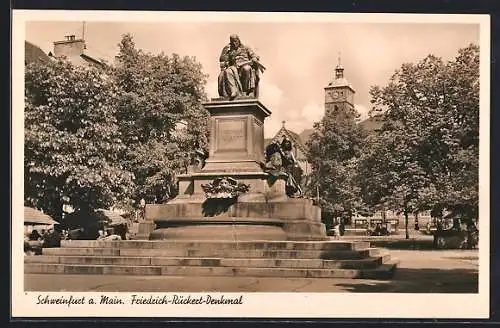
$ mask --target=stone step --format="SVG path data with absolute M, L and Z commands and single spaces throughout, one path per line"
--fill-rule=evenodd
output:
M 120 249 L 118 248 L 70 248 L 42 248 L 42 255 L 70 255 L 91 256 L 120 256 Z
M 265 267 L 218 267 L 208 266 L 204 267 L 198 266 L 129 266 L 95 265 L 57 264 L 49 263 L 25 263 L 25 273 L 52 274 L 94 274 L 117 275 L 157 275 L 180 276 L 237 276 L 260 277 L 303 278 L 355 278 L 386 279 L 392 275 L 394 271 L 395 264 L 382 266 L 382 268 L 361 270 L 357 269 L 321 269 L 299 268 Z
M 65 240 L 61 242 L 61 247 L 66 248 L 119 248 L 164 249 L 175 249 L 179 248 L 184 249 L 224 249 L 245 250 L 249 249 L 256 250 L 358 250 L 370 247 L 370 243 L 366 241 L 314 241 L 240 241 L 236 242 L 230 241 L 168 241 L 160 240 L 156 241 L 140 240 L 108 241 L 94 240 Z
M 332 260 L 310 259 L 269 259 L 255 258 L 251 259 L 233 258 L 193 258 L 171 257 L 135 257 L 113 256 L 56 256 L 43 255 L 39 256 L 26 256 L 24 262 L 29 263 L 73 264 L 80 265 L 113 265 L 136 266 L 201 266 L 224 267 L 270 267 L 293 268 L 334 269 L 361 269 L 376 268 L 390 259 L 389 255 L 377 257 L 354 260 Z
M 368 248 L 361 250 L 281 250 L 253 249 L 228 249 L 206 248 L 187 249 L 179 248 L 156 248 L 152 249 L 134 248 L 103 248 L 91 247 L 87 248 L 69 247 L 63 247 L 59 248 L 43 248 L 42 255 L 67 256 L 114 256 L 137 257 L 175 257 L 218 258 L 234 258 L 295 259 L 312 259 L 335 260 L 353 260 L 379 256 L 385 252 L 381 249 L 375 248 Z
M 374 269 L 362 270 L 361 274 L 359 278 L 365 279 L 384 280 L 392 279 L 399 263 L 399 260 L 395 259 L 391 259 Z

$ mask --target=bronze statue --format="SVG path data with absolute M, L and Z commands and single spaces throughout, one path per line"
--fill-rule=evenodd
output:
M 219 59 L 221 71 L 218 78 L 218 92 L 220 97 L 232 100 L 238 97 L 242 96 L 258 98 L 258 86 L 260 78 L 260 73 L 264 71 L 265 67 L 259 62 L 259 57 L 248 47 L 242 44 L 238 36 L 234 34 L 230 36 L 230 42 L 223 49 Z
M 287 177 L 286 186 L 286 194 L 290 197 L 302 197 L 303 193 L 300 184 L 302 174 L 302 170 L 299 165 L 293 154 L 293 148 L 292 143 L 289 139 L 285 137 L 280 144 L 280 143 L 273 141 L 267 146 L 265 152 L 266 158 L 266 162 L 264 165 L 264 171 L 274 176 L 278 176 L 284 173 Z
M 195 150 L 190 153 L 190 162 L 187 169 L 188 173 L 199 172 L 204 167 L 207 157 L 208 159 L 208 154 L 206 150 L 201 147 L 199 142 L 195 140 L 194 145 L 194 149 Z

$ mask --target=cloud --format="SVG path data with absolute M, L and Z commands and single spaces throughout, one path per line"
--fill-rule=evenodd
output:
M 281 120 L 275 116 L 274 117 L 274 113 L 272 116 L 266 119 L 265 118 L 264 131 L 264 137 L 267 138 L 272 138 L 278 131 L 281 127 Z
M 206 85 L 205 90 L 209 99 L 216 98 L 218 98 L 218 84 L 217 80 L 209 80 Z
M 277 85 L 263 79 L 259 85 L 259 101 L 267 108 L 272 111 L 272 115 L 265 120 L 264 129 L 264 133 L 266 138 L 273 137 L 277 131 L 281 128 L 282 121 L 287 119 L 289 113 L 286 108 L 283 108 L 284 93 L 282 89 L 277 86 Z
M 318 104 L 314 102 L 309 102 L 302 110 L 301 115 L 304 120 L 311 124 L 320 120 L 321 120 L 324 115 L 324 106 L 322 105 L 318 105 Z
M 263 79 L 259 85 L 259 99 L 266 107 L 271 108 L 278 108 L 281 103 L 283 95 L 283 91 L 276 85 L 264 80 Z
M 359 119 L 362 120 L 364 120 L 368 118 L 368 114 L 369 110 L 368 108 L 360 104 L 355 104 L 354 106 L 355 108 L 358 112 L 361 115 Z
M 302 108 L 274 111 L 270 118 L 267 119 L 265 123 L 265 137 L 268 138 L 273 137 L 281 127 L 283 123 L 285 120 L 286 128 L 300 134 L 303 130 L 312 128 L 314 123 L 315 122 L 320 121 L 324 114 L 324 107 L 314 102 L 310 102 Z

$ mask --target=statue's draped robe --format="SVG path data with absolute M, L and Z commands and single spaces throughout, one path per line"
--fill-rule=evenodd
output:
M 241 44 L 238 48 L 234 49 L 229 45 L 226 45 L 223 49 L 219 59 L 222 69 L 218 79 L 218 88 L 219 96 L 225 98 L 233 98 L 240 95 L 248 95 L 253 93 L 253 96 L 257 97 L 257 88 L 259 77 L 259 70 L 251 64 L 252 59 L 256 59 L 257 58 L 254 52 L 249 48 Z
M 297 196 L 302 196 L 302 190 L 300 186 L 300 180 L 301 180 L 300 176 L 302 173 L 302 171 L 298 165 L 294 155 L 293 154 L 292 150 L 283 151 L 282 162 L 286 172 L 287 172 L 288 176 L 286 187 L 290 192 L 290 194 L 293 194 Z
M 282 150 L 280 145 L 275 142 L 271 142 L 266 148 L 266 162 L 264 166 L 264 171 L 275 177 L 281 176 L 284 172 L 287 176 L 287 179 L 285 187 L 289 197 L 302 197 L 303 193 L 300 184 L 300 176 L 303 172 L 297 164 L 296 160 L 291 150 L 285 151 Z

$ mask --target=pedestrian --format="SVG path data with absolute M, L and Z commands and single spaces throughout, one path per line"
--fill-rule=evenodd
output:
M 334 220 L 332 230 L 333 235 L 333 239 L 339 239 L 340 237 L 340 222 L 338 220 Z

